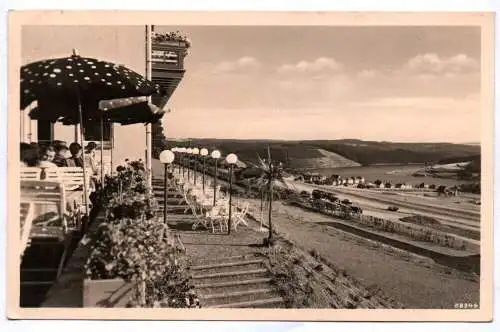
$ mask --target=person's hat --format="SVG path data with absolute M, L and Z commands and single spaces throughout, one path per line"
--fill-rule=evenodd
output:
M 95 149 L 97 148 L 97 144 L 94 142 L 89 142 L 85 148 L 86 150 L 90 150 Z
M 68 149 L 68 146 L 66 142 L 62 141 L 54 141 L 54 144 L 53 145 L 56 150 L 67 149 Z

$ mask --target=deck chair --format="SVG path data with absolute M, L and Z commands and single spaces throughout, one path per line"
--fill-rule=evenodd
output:
M 27 213 L 21 216 L 22 233 L 21 238 L 21 248 L 24 250 L 29 242 L 36 239 L 45 240 L 53 240 L 64 243 L 64 251 L 61 257 L 57 271 L 57 278 L 61 274 L 68 250 L 71 234 L 68 230 L 68 216 L 66 212 L 66 199 L 64 185 L 60 182 L 41 180 L 25 180 L 21 182 L 21 209 L 27 206 Z
M 30 235 L 32 230 L 33 210 L 33 204 L 24 202 L 20 204 L 20 238 L 21 242 L 20 251 L 20 257 L 22 258 L 23 254 L 30 244 Z
M 21 181 L 49 181 L 62 183 L 64 187 L 67 210 L 71 212 L 71 217 L 67 219 L 70 221 L 70 228 L 76 228 L 80 227 L 79 222 L 74 220 L 80 220 L 85 211 L 84 194 L 87 193 L 87 203 L 90 202 L 90 190 L 84 191 L 83 168 L 79 167 L 61 167 L 47 168 L 43 169 L 39 167 L 21 167 Z M 87 190 L 89 187 L 90 175 L 87 175 Z
M 206 219 L 208 223 L 210 223 L 212 230 L 213 233 L 215 233 L 215 224 L 219 224 L 221 231 L 223 231 L 223 227 L 224 220 L 223 222 L 224 215 L 222 211 L 222 206 L 218 205 L 214 206 L 212 209 L 206 213 Z
M 246 220 L 245 219 L 247 212 L 248 214 L 249 206 L 249 202 L 245 202 L 245 203 L 241 209 L 235 213 L 234 214 L 232 217 L 234 220 L 233 226 L 236 231 L 238 225 L 241 224 L 242 224 L 248 227 L 248 224 Z
M 193 231 L 194 230 L 201 224 L 205 226 L 206 228 L 206 222 L 203 217 L 203 213 L 198 214 L 197 210 L 197 204 L 192 198 L 188 197 L 188 195 L 186 191 L 184 191 L 183 194 L 184 195 L 184 199 L 188 205 L 188 206 L 184 211 L 184 213 L 186 213 L 190 210 L 192 214 L 195 218 L 195 222 L 192 226 Z

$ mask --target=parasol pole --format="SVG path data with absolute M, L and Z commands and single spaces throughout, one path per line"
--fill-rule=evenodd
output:
M 85 162 L 85 157 L 83 154 L 83 150 L 82 152 L 82 159 L 84 190 L 84 196 L 85 212 L 87 219 L 89 214 L 88 209 L 88 195 L 87 180 L 86 171 L 87 173 Z M 80 137 L 82 144 L 84 141 L 84 137 L 83 118 L 81 100 L 79 91 L 77 91 L 78 106 L 79 118 L 80 133 Z
M 101 112 L 100 122 L 101 132 L 100 152 L 101 156 L 100 155 L 101 159 L 101 185 L 104 184 L 104 169 L 103 150 L 103 146 L 104 138 L 103 140 L 104 125 L 103 112 Z
M 152 137 L 151 130 L 152 132 L 152 127 L 151 123 L 146 123 L 146 163 L 148 178 L 148 184 L 150 188 L 152 184 Z M 151 55 L 152 51 L 152 25 L 147 25 L 146 28 L 146 79 L 152 81 Z M 151 103 L 151 96 L 148 97 L 148 102 Z
M 113 175 L 113 158 L 114 140 L 114 125 L 112 122 L 110 125 L 111 134 L 110 132 L 110 142 L 111 146 L 110 155 L 110 175 Z

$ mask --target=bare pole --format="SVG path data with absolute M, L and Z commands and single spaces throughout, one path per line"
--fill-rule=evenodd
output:
M 101 132 L 100 151 L 101 165 L 100 170 L 101 168 L 101 185 L 104 184 L 104 162 L 103 158 L 104 152 L 103 154 L 104 148 L 103 149 L 104 136 L 103 138 L 104 132 L 104 116 L 102 111 L 101 113 L 100 122 Z
M 110 175 L 112 175 L 114 171 L 113 170 L 113 158 L 114 140 L 114 126 L 112 122 L 110 126 L 110 130 L 111 128 L 110 139 L 111 146 L 110 155 Z
M 146 126 L 146 165 L 148 177 L 147 178 L 149 186 L 150 188 L 152 184 L 152 126 L 149 122 Z M 152 80 L 151 56 L 152 50 L 152 26 L 147 24 L 146 29 L 146 79 Z M 148 97 L 148 102 L 151 103 L 151 96 Z
M 89 215 L 88 206 L 88 193 L 87 178 L 86 174 L 87 172 L 85 162 L 85 156 L 82 154 L 83 177 L 84 195 L 85 212 L 87 219 Z M 82 108 L 80 93 L 81 92 L 77 91 L 78 105 L 79 119 L 80 133 L 80 137 L 82 144 L 84 140 L 84 130 Z

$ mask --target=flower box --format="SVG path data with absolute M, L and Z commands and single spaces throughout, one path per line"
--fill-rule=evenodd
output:
M 131 302 L 134 297 L 137 287 L 135 283 L 130 281 L 126 281 L 120 278 L 113 279 L 97 280 L 85 279 L 83 285 L 83 307 L 125 308 Z

